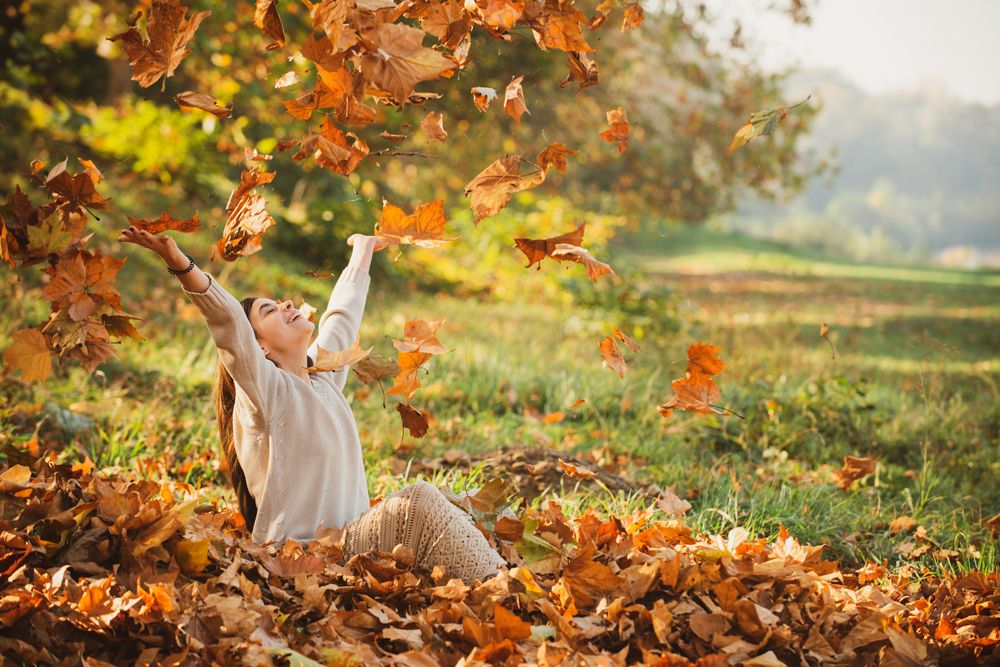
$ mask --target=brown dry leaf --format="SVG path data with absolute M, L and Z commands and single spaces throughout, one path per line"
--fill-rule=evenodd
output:
M 436 247 L 455 240 L 455 238 L 444 238 L 443 234 L 447 223 L 442 199 L 418 205 L 412 214 L 407 215 L 402 209 L 383 199 L 383 207 L 381 217 L 375 224 L 374 235 L 383 239 L 390 245 L 409 244 L 425 247 Z
M 505 90 L 504 105 L 505 112 L 514 119 L 519 125 L 522 114 L 527 113 L 530 115 L 530 111 L 527 109 L 521 84 L 523 76 L 512 77 L 511 81 L 507 86 Z
M 447 133 L 443 127 L 443 115 L 434 111 L 430 111 L 421 122 L 420 126 L 422 131 L 427 135 L 429 139 L 444 143 L 447 138 Z
M 165 78 L 172 76 L 178 65 L 191 51 L 188 46 L 201 22 L 210 15 L 212 11 L 199 11 L 188 17 L 186 8 L 177 0 L 153 0 L 146 29 L 148 40 L 144 41 L 134 24 L 139 15 L 133 19 L 128 30 L 108 38 L 112 42 L 119 41 L 128 55 L 132 71 L 132 79 L 138 82 L 141 87 L 148 87 L 162 78 L 161 91 L 165 89 Z
M 536 156 L 536 161 L 543 170 L 547 170 L 551 166 L 561 173 L 565 173 L 567 168 L 567 156 L 578 153 L 578 151 L 568 148 L 562 143 L 557 142 L 549 145 L 542 149 Z
M 656 507 L 669 515 L 682 517 L 691 509 L 692 505 L 686 500 L 679 498 L 674 492 L 672 486 L 668 486 L 665 490 L 661 491 L 656 503 Z
M 179 106 L 199 109 L 207 112 L 221 119 L 229 117 L 232 113 L 233 108 L 231 104 L 228 106 L 221 106 L 212 96 L 205 94 L 192 91 L 184 91 L 174 96 L 174 100 Z
M 167 230 L 188 233 L 201 230 L 197 211 L 193 216 L 186 219 L 174 219 L 168 213 L 163 212 L 160 217 L 155 220 L 147 220 L 134 218 L 131 216 L 126 216 L 130 223 L 140 229 L 155 234 L 157 234 Z
M 242 171 L 240 183 L 231 194 L 227 203 L 226 209 L 229 214 L 221 238 L 212 246 L 211 259 L 221 258 L 226 261 L 234 261 L 241 256 L 246 256 L 261 250 L 261 235 L 276 222 L 265 209 L 266 201 L 256 191 L 257 186 L 271 182 L 276 175 L 272 172 L 261 172 L 255 167 Z
M 621 107 L 610 110 L 606 112 L 607 120 L 609 128 L 603 131 L 598 135 L 605 141 L 611 143 L 617 143 L 617 148 L 618 152 L 622 152 L 627 148 L 630 132 L 630 128 L 625 110 Z
M 549 48 L 554 48 L 569 52 L 587 52 L 596 51 L 585 41 L 581 28 L 581 24 L 588 24 L 587 18 L 573 5 L 551 5 L 547 4 L 537 18 L 536 24 L 532 26 L 532 31 L 538 45 L 544 52 Z
M 420 385 L 418 371 L 422 364 L 432 357 L 432 354 L 423 352 L 407 352 L 399 351 L 397 364 L 400 370 L 396 376 L 393 386 L 386 390 L 384 394 L 400 394 L 408 399 Z
M 875 472 L 877 457 L 856 457 L 848 455 L 844 457 L 844 464 L 842 468 L 835 472 L 836 481 L 836 485 L 843 490 L 846 491 L 850 489 L 856 481 L 867 475 Z
M 455 61 L 438 51 L 421 45 L 426 33 L 421 29 L 398 23 L 382 23 L 365 32 L 365 38 L 375 45 L 379 52 L 362 56 L 360 60 L 365 77 L 390 94 L 400 103 L 404 103 L 412 94 L 417 83 L 449 75 L 458 67 Z
M 644 19 L 644 12 L 640 3 L 634 2 L 625 8 L 623 16 L 623 22 L 621 30 L 623 33 L 627 30 L 638 28 L 642 23 Z
M 511 194 L 538 186 L 545 180 L 545 171 L 541 170 L 525 175 L 520 174 L 520 156 L 515 154 L 506 154 L 492 163 L 466 184 L 464 188 L 465 197 L 471 196 L 471 202 L 474 215 L 474 224 L 478 224 L 483 219 L 496 214 L 507 205 Z
M 392 377 L 396 375 L 401 371 L 396 360 L 384 357 L 380 355 L 372 353 L 352 365 L 354 371 L 360 381 L 365 384 L 387 377 Z
M 409 430 L 413 438 L 422 438 L 427 432 L 431 415 L 428 411 L 416 408 L 404 402 L 400 402 L 396 404 L 396 409 L 399 413 L 401 417 L 403 426 Z
M 602 366 L 610 369 L 615 372 L 623 379 L 627 369 L 627 365 L 613 336 L 609 335 L 604 337 L 599 343 L 600 352 L 603 359 Z
M 418 351 L 433 354 L 441 354 L 448 351 L 436 337 L 436 332 L 446 320 L 425 320 L 417 319 L 407 321 L 404 326 L 404 336 L 402 340 L 393 339 L 393 344 L 396 349 L 402 352 L 411 352 Z
M 593 257 L 588 250 L 573 244 L 561 243 L 557 243 L 554 249 L 550 255 L 553 258 L 561 261 L 568 260 L 583 264 L 586 268 L 588 276 L 591 280 L 596 281 L 599 276 L 606 275 L 616 275 L 615 272 L 609 264 L 600 261 Z
M 12 332 L 11 336 L 13 341 L 6 349 L 3 354 L 4 363 L 9 369 L 20 373 L 20 378 L 26 382 L 38 381 L 43 382 L 50 377 L 52 353 L 48 346 L 45 336 L 39 330 L 32 328 L 27 328 Z
M 351 366 L 365 358 L 371 353 L 373 347 L 365 350 L 360 347 L 359 339 L 356 339 L 350 348 L 344 350 L 332 351 L 317 346 L 317 357 L 315 365 L 303 368 L 309 372 L 315 372 L 338 371 L 345 366 Z
M 541 270 L 540 263 L 547 255 L 551 257 L 558 243 L 565 243 L 578 246 L 583 242 L 586 223 L 582 221 L 576 229 L 570 232 L 552 237 L 541 239 L 514 238 L 515 245 L 526 255 L 529 263 L 525 268 L 529 268 L 536 263 L 540 265 L 537 270 Z
M 634 352 L 638 352 L 640 348 L 638 344 L 636 343 L 622 332 L 616 326 L 612 326 L 613 332 L 615 336 Z
M 666 410 L 665 416 L 669 416 L 671 410 L 675 409 L 707 413 L 724 414 L 725 410 L 715 404 L 721 399 L 721 392 L 711 377 L 705 375 L 686 373 L 684 377 L 672 381 L 672 385 L 675 395 L 665 403 L 657 406 L 662 415 Z
M 256 0 L 255 12 L 253 21 L 254 25 L 262 30 L 266 35 L 270 37 L 273 41 L 265 47 L 265 50 L 272 50 L 279 48 L 285 44 L 285 36 L 280 17 L 277 10 L 277 4 L 278 0 Z
M 481 112 L 486 110 L 491 102 L 497 97 L 496 90 L 490 87 L 472 87 L 471 91 L 475 105 Z
M 908 531 L 916 526 L 916 521 L 911 517 L 905 515 L 895 518 L 890 524 L 890 533 L 896 533 Z
M 566 461 L 560 458 L 558 462 L 566 475 L 570 477 L 582 479 L 592 479 L 597 477 L 596 473 L 583 467 Z

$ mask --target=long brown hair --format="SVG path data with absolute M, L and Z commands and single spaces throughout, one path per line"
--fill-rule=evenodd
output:
M 228 477 L 237 497 L 240 512 L 245 520 L 248 531 L 252 533 L 258 510 L 256 501 L 250 492 L 245 475 L 237 456 L 233 434 L 233 414 L 235 402 L 235 381 L 219 358 L 217 372 L 212 392 L 217 425 L 219 431 L 221 447 L 228 465 Z M 258 297 L 246 297 L 240 302 L 249 322 L 252 305 Z M 312 358 L 307 356 L 308 365 L 313 365 Z M 277 363 L 269 359 L 275 366 L 280 367 Z

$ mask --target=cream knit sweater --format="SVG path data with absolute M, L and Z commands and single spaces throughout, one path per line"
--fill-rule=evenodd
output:
M 319 528 L 347 525 L 369 509 L 369 498 L 358 429 L 349 403 L 342 393 L 350 367 L 312 374 L 310 382 L 279 368 L 265 357 L 239 301 L 206 272 L 211 283 L 205 292 L 184 291 L 203 314 L 222 361 L 236 383 L 233 432 L 237 455 L 258 508 L 252 539 L 258 543 L 288 539 L 304 541 L 314 538 Z M 332 352 L 350 347 L 358 336 L 370 284 L 368 270 L 349 264 L 338 278 L 308 353 L 315 363 L 318 345 Z

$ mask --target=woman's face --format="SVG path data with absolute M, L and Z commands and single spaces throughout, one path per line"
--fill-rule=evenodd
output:
M 268 298 L 258 298 L 253 302 L 249 319 L 260 342 L 270 353 L 276 351 L 287 353 L 296 352 L 307 348 L 315 324 L 293 306 L 291 300 L 277 302 Z

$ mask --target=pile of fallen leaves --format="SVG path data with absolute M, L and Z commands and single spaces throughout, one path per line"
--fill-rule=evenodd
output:
M 891 574 L 873 563 L 853 572 L 821 558 L 822 547 L 803 546 L 783 530 L 776 541 L 754 540 L 740 527 L 723 536 L 696 535 L 680 518 L 687 504 L 667 492 L 647 508 L 623 517 L 566 516 L 552 500 L 514 520 L 497 512 L 480 524 L 512 565 L 486 582 L 463 583 L 438 566 L 433 572 L 412 568 L 413 554 L 404 548 L 344 559 L 335 529 L 308 543 L 254 544 L 239 513 L 208 503 L 189 485 L 101 473 L 88 464 L 58 464 L 51 453 L 27 465 L 12 465 L 0 473 L 0 655 L 30 664 L 314 664 L 535 664 L 780 665 L 828 663 L 918 665 L 997 661 L 1000 638 L 1000 574 L 973 572 L 953 580 Z M 481 501 L 503 497 L 491 481 L 476 497 Z

